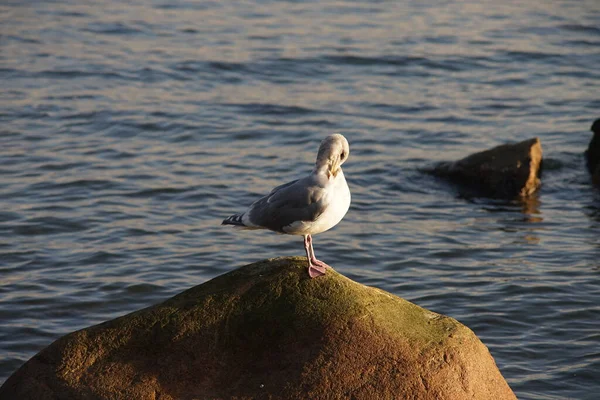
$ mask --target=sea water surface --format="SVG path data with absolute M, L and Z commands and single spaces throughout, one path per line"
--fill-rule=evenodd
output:
M 7 1 L 0 6 L 0 383 L 37 352 L 62 335 L 153 304 L 242 265 L 274 256 L 304 255 L 301 238 L 260 231 L 242 232 L 220 225 L 222 219 L 241 210 L 276 185 L 301 177 L 311 171 L 320 140 L 337 131 L 349 138 L 351 153 L 344 170 L 354 198 L 349 213 L 337 227 L 313 238 L 317 256 L 357 282 L 379 287 L 434 311 L 454 317 L 471 328 L 489 348 L 504 376 L 520 399 L 596 399 L 600 390 L 600 190 L 592 188 L 582 155 L 590 139 L 589 125 L 600 116 L 600 1 L 566 1 L 216 1 Z M 540 193 L 523 202 L 463 197 L 456 188 L 421 172 L 424 167 L 507 142 L 540 137 L 546 162 Z

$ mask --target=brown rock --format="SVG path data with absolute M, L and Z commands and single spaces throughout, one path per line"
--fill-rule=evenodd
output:
M 255 398 L 284 399 L 475 399 L 489 400 L 516 399 L 496 366 L 488 350 L 470 329 L 451 318 L 431 312 L 382 290 L 361 285 L 333 271 L 318 279 L 311 279 L 306 275 L 305 259 L 298 257 L 273 259 L 245 266 L 188 290 L 162 303 L 62 337 L 32 358 L 11 376 L 0 389 L 0 399 L 40 400 L 49 399 L 247 399 Z
M 501 145 L 488 150 L 476 153 L 455 162 L 441 162 L 428 172 L 473 190 L 474 194 L 498 198 L 526 197 L 534 193 L 539 187 L 541 183 L 539 178 L 542 160 L 542 153 L 541 144 L 539 138 L 534 138 L 517 143 Z

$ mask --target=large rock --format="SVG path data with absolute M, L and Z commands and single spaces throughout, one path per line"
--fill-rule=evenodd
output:
M 470 329 L 451 318 L 431 312 L 379 289 L 363 286 L 333 271 L 318 279 L 309 279 L 306 270 L 306 259 L 298 257 L 273 259 L 245 266 L 188 290 L 162 303 L 62 337 L 32 358 L 10 377 L 0 389 L 0 399 L 40 400 L 49 399 L 237 399 L 264 398 L 309 399 L 345 398 L 366 399 L 515 399 L 488 350 Z
M 517 143 L 501 145 L 488 150 L 472 154 L 467 157 L 455 162 L 442 162 L 426 172 L 445 178 L 466 188 L 474 194 L 497 198 L 504 198 L 525 197 L 534 193 L 539 187 L 541 183 L 539 178 L 541 169 L 542 157 L 542 150 L 539 138 L 534 138 Z

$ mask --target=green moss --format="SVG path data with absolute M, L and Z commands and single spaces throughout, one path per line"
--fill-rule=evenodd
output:
M 286 330 L 293 332 L 305 329 L 320 330 L 334 326 L 342 326 L 356 320 L 368 320 L 375 330 L 383 330 L 386 334 L 412 341 L 439 343 L 461 326 L 453 319 L 435 314 L 387 292 L 359 284 L 332 270 L 322 277 L 310 280 L 306 271 L 306 258 L 300 257 L 270 259 L 242 267 L 189 290 L 149 310 L 153 315 L 155 322 L 166 328 L 171 325 L 178 326 L 180 330 L 179 335 L 189 335 L 207 328 L 218 326 L 220 330 L 220 337 L 234 342 L 241 333 L 247 336 L 253 331 L 259 336 L 285 335 Z
M 308 277 L 305 257 L 288 257 L 271 259 L 244 266 L 184 292 L 164 302 L 92 328 L 84 336 L 95 336 L 95 344 L 108 353 L 134 340 L 138 348 L 143 341 L 153 345 L 199 336 L 211 348 L 245 346 L 258 349 L 266 341 L 276 342 L 297 341 L 297 337 L 308 334 L 319 335 L 326 330 L 343 329 L 350 324 L 359 323 L 374 334 L 386 335 L 406 342 L 424 344 L 439 344 L 459 329 L 467 329 L 455 320 L 429 311 L 382 290 L 361 285 L 330 269 L 325 276 L 314 279 Z

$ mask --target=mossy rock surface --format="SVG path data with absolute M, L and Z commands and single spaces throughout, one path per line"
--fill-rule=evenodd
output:
M 387 292 L 359 284 L 330 269 L 325 276 L 313 280 L 308 277 L 305 257 L 272 259 L 245 266 L 188 290 L 162 303 L 62 337 L 32 358 L 10 377 L 0 390 L 0 399 L 249 399 L 253 398 L 312 399 L 515 399 L 514 395 L 497 368 L 489 352 L 472 331 L 454 319 L 431 312 Z

